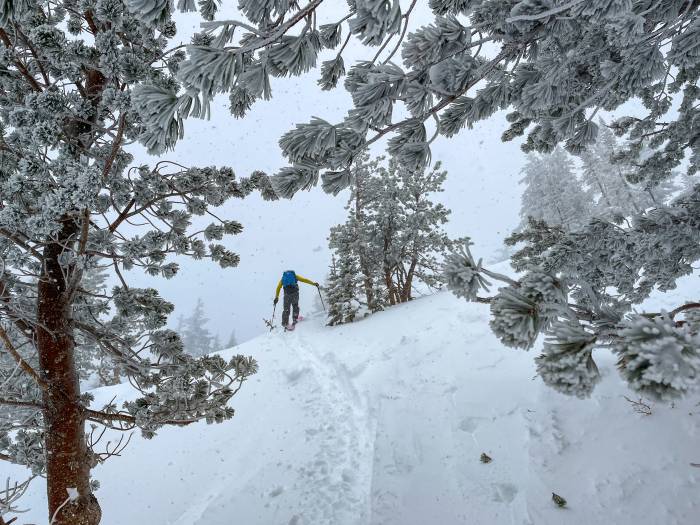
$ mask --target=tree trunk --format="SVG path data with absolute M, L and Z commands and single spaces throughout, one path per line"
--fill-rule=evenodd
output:
M 417 255 L 414 255 L 408 272 L 405 280 L 404 287 L 402 293 L 402 302 L 409 302 L 412 298 L 411 291 L 412 293 L 412 280 L 415 274 L 415 270 L 417 266 L 418 260 Z
M 391 245 L 393 234 L 393 227 L 391 219 L 383 231 L 383 267 L 385 284 L 387 288 L 390 306 L 398 304 L 398 293 L 397 295 L 392 275 L 393 267 L 389 264 L 388 257 L 389 249 Z
M 602 198 L 605 200 L 609 209 L 612 209 L 612 205 L 606 192 L 597 174 L 594 171 L 593 175 L 601 193 Z
M 397 297 L 397 303 L 405 302 L 403 299 L 403 292 L 405 284 L 405 272 L 403 267 L 403 263 L 399 263 L 395 266 L 394 273 L 395 278 L 394 280 Z
M 389 303 L 392 306 L 398 304 L 397 296 L 393 280 L 391 273 L 391 268 L 387 265 L 385 265 L 384 270 L 384 276 L 385 284 L 387 288 Z
M 100 507 L 90 488 L 90 462 L 84 430 L 84 411 L 80 401 L 80 389 L 75 360 L 70 306 L 66 296 L 66 280 L 58 259 L 77 230 L 74 223 L 70 221 L 65 224 L 56 242 L 46 246 L 44 250 L 44 267 L 38 286 L 37 317 L 37 345 L 41 369 L 48 386 L 44 392 L 45 447 L 47 459 L 47 482 L 49 521 L 52 525 L 98 525 L 101 517 Z M 79 494 L 74 501 L 69 501 L 69 492 Z
M 366 257 L 360 256 L 360 262 L 361 270 L 363 274 L 363 283 L 368 309 L 371 311 L 375 311 L 374 286 L 370 275 L 368 270 L 368 266 L 366 263 Z
M 554 205 L 560 218 L 560 222 L 562 227 L 567 231 L 571 231 L 570 225 L 564 220 L 564 217 L 560 208 L 558 204 L 555 201 Z

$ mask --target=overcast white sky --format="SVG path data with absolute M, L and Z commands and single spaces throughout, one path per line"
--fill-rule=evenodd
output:
M 270 317 L 275 286 L 283 270 L 293 269 L 304 276 L 321 282 L 325 277 L 330 260 L 327 242 L 328 228 L 344 220 L 347 191 L 334 198 L 326 194 L 319 187 L 286 200 L 269 203 L 256 196 L 229 202 L 218 214 L 243 223 L 244 233 L 227 239 L 224 243 L 242 257 L 238 268 L 223 270 L 209 261 L 178 260 L 183 268 L 177 278 L 169 280 L 147 278 L 133 271 L 131 278 L 135 285 L 147 285 L 159 288 L 163 296 L 175 303 L 176 311 L 171 320 L 174 326 L 179 314 L 189 315 L 199 296 L 203 300 L 210 322 L 208 327 L 225 341 L 234 328 L 240 342 L 266 330 L 262 319 Z M 276 141 L 296 124 L 317 116 L 332 122 L 340 121 L 351 106 L 349 95 L 341 88 L 325 93 L 316 86 L 319 71 L 313 71 L 301 78 L 276 80 L 273 84 L 273 100 L 257 102 L 245 119 L 235 120 L 227 110 L 227 96 L 216 101 L 210 121 L 191 119 L 186 122 L 186 137 L 175 150 L 163 157 L 189 166 L 228 165 L 241 177 L 259 169 L 271 174 L 286 165 Z M 502 246 L 502 239 L 517 225 L 520 189 L 517 182 L 524 157 L 517 142 L 501 143 L 500 136 L 507 126 L 503 113 L 451 139 L 438 138 L 432 147 L 433 161 L 441 161 L 449 174 L 442 194 L 437 199 L 453 211 L 447 232 L 454 237 L 470 235 L 475 243 L 474 253 L 487 259 Z M 198 22 L 196 17 L 178 15 L 179 34 L 186 42 Z M 301 312 L 310 308 L 315 290 L 302 284 Z M 424 5 L 424 12 L 416 11 L 415 24 L 424 25 L 432 20 Z M 136 147 L 137 162 L 153 163 L 155 159 Z M 335 0 L 328 3 L 342 12 L 346 5 L 345 1 Z

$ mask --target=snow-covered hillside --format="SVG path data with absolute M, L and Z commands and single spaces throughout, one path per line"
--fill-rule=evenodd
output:
M 620 383 L 612 356 L 598 358 L 604 378 L 592 399 L 583 401 L 559 395 L 534 378 L 533 355 L 501 347 L 487 328 L 488 309 L 441 292 L 348 326 L 326 328 L 321 318 L 306 319 L 294 333 L 271 332 L 236 348 L 259 359 L 260 373 L 235 397 L 236 417 L 226 424 L 163 430 L 150 442 L 136 435 L 123 455 L 96 469 L 104 525 L 297 525 L 608 524 L 691 524 L 700 516 L 699 470 L 689 464 L 700 461 L 700 407 L 693 398 L 671 407 L 653 405 L 651 416 L 637 415 L 623 395 L 632 396 Z M 37 482 L 23 504 L 34 508 L 19 523 L 45 523 L 42 485 Z M 97 404 L 122 395 L 125 387 L 96 390 Z M 552 491 L 568 499 L 568 508 L 560 509 L 552 501 Z M 479 462 L 482 451 L 494 459 L 489 465 Z

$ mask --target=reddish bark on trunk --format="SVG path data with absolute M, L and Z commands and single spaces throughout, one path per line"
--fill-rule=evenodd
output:
M 42 373 L 48 386 L 44 392 L 45 447 L 47 456 L 47 484 L 49 519 L 54 518 L 52 525 L 98 525 L 101 517 L 100 507 L 90 488 L 90 461 L 84 431 L 85 416 L 80 400 L 80 389 L 74 354 L 75 347 L 72 330 L 70 304 L 67 304 L 65 278 L 58 259 L 65 248 L 62 244 L 70 239 L 77 230 L 73 222 L 65 224 L 57 242 L 46 246 L 44 253 L 44 268 L 38 287 L 37 318 L 37 345 Z M 80 496 L 74 501 L 66 502 L 69 495 L 68 489 L 76 489 Z

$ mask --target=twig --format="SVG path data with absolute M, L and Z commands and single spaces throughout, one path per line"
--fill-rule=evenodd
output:
M 393 57 L 396 53 L 400 47 L 405 37 L 409 23 L 410 14 L 413 10 L 418 0 L 413 0 L 407 11 L 403 16 L 404 20 L 404 25 L 400 36 L 395 46 L 387 57 L 383 62 L 383 64 L 387 64 Z
M 226 50 L 232 54 L 243 54 L 252 52 L 278 41 L 288 30 L 315 10 L 324 0 L 312 0 L 308 5 L 301 9 L 289 20 L 280 26 L 278 30 L 272 33 L 266 37 L 245 46 L 237 48 L 226 48 Z
M 118 421 L 136 425 L 136 421 L 135 417 L 123 412 L 109 413 L 87 409 L 85 411 L 87 419 L 102 424 L 106 422 Z M 157 420 L 156 423 L 166 425 L 185 426 L 197 422 L 202 419 L 201 416 L 200 418 L 188 420 L 179 420 L 173 419 Z
M 652 415 L 652 410 L 651 406 L 643 402 L 643 399 L 640 397 L 638 401 L 632 400 L 626 396 L 622 396 L 632 405 L 634 411 L 642 415 L 648 416 Z

